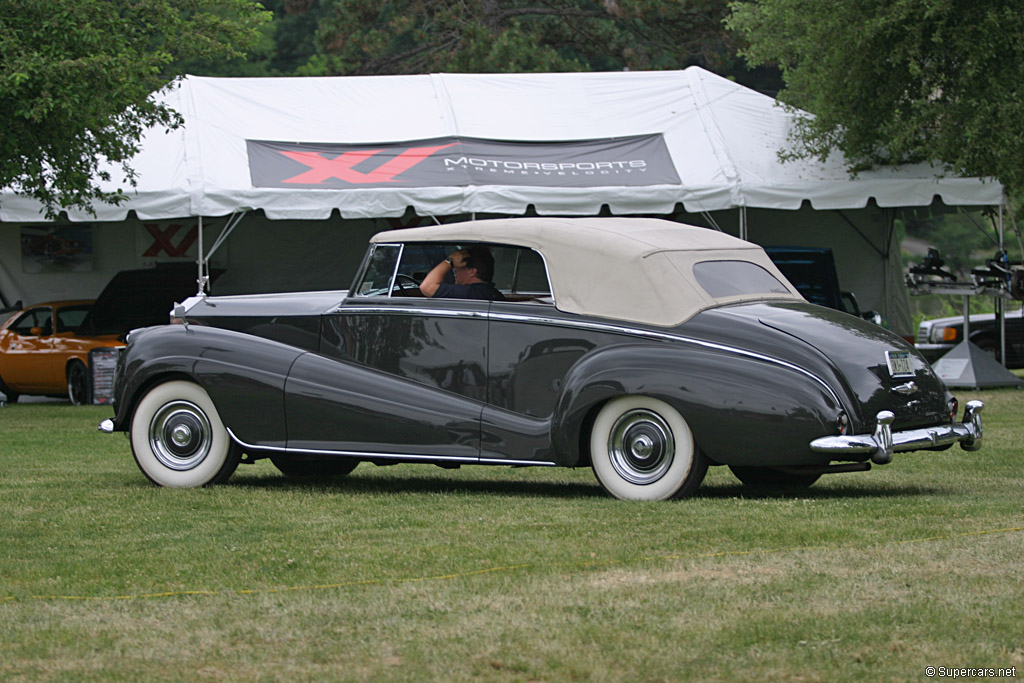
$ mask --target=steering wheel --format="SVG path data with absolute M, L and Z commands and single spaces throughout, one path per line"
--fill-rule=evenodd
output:
M 418 291 L 419 284 L 414 277 L 407 274 L 397 273 L 395 280 L 395 284 L 401 292 L 403 296 L 407 296 L 405 283 L 404 285 L 402 280 L 408 281 L 412 288 Z

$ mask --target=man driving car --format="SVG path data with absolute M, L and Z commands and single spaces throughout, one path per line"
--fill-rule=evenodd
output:
M 476 245 L 454 251 L 443 261 L 437 264 L 426 276 L 420 284 L 420 289 L 425 297 L 494 300 L 501 300 L 505 298 L 492 282 L 494 271 L 494 258 L 487 246 Z M 455 284 L 448 284 L 443 281 L 450 270 L 454 272 Z

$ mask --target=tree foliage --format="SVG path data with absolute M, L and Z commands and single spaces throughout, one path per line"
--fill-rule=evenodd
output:
M 881 165 L 917 161 L 936 161 L 948 171 L 968 176 L 995 177 L 1014 193 L 1024 189 L 1024 98 L 1024 15 L 1018 0 L 835 0 L 826 6 L 815 0 L 742 0 L 734 3 L 728 25 L 750 42 L 744 53 L 754 64 L 778 64 L 785 83 L 780 100 L 815 114 L 799 124 L 793 154 L 825 158 L 835 146 L 842 150 L 855 170 Z
M 713 67 L 735 60 L 722 23 L 727 11 L 727 0 L 477 0 L 323 0 L 319 7 L 318 53 L 301 72 L 311 74 L 349 75 L 442 72 L 519 72 L 681 68 L 695 63 Z
M 259 39 L 259 27 L 270 17 L 252 0 L 0 0 L 0 117 L 6 128 L 0 139 L 0 187 L 10 187 L 43 201 L 52 217 L 61 207 L 89 208 L 93 200 L 116 202 L 124 198 L 123 190 L 104 192 L 95 185 L 95 178 L 110 179 L 101 169 L 103 159 L 122 166 L 129 178 L 133 177 L 129 163 L 145 127 L 160 124 L 174 127 L 180 122 L 176 113 L 155 103 L 150 96 L 178 75 L 169 65 L 187 58 L 234 58 Z

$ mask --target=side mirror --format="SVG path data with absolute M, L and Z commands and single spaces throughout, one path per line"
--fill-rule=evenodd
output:
M 36 326 L 31 328 L 30 329 L 30 335 L 33 336 L 42 336 L 43 332 L 43 328 Z
M 862 317 L 862 312 L 856 297 L 852 291 L 841 291 L 840 296 L 843 306 L 843 311 L 857 317 Z

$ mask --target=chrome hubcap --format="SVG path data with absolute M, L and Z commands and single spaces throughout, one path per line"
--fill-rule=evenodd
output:
M 212 442 L 212 429 L 208 419 L 203 411 L 191 402 L 180 400 L 165 404 L 156 414 L 150 423 L 149 442 L 152 452 L 160 463 L 170 469 L 178 471 L 190 470 L 199 465 L 209 454 Z
M 671 429 L 661 416 L 651 411 L 640 409 L 627 412 L 617 419 L 611 430 L 609 440 L 609 452 L 612 466 L 618 475 L 628 482 L 639 485 L 646 485 L 659 480 L 671 466 L 675 452 L 675 445 Z

